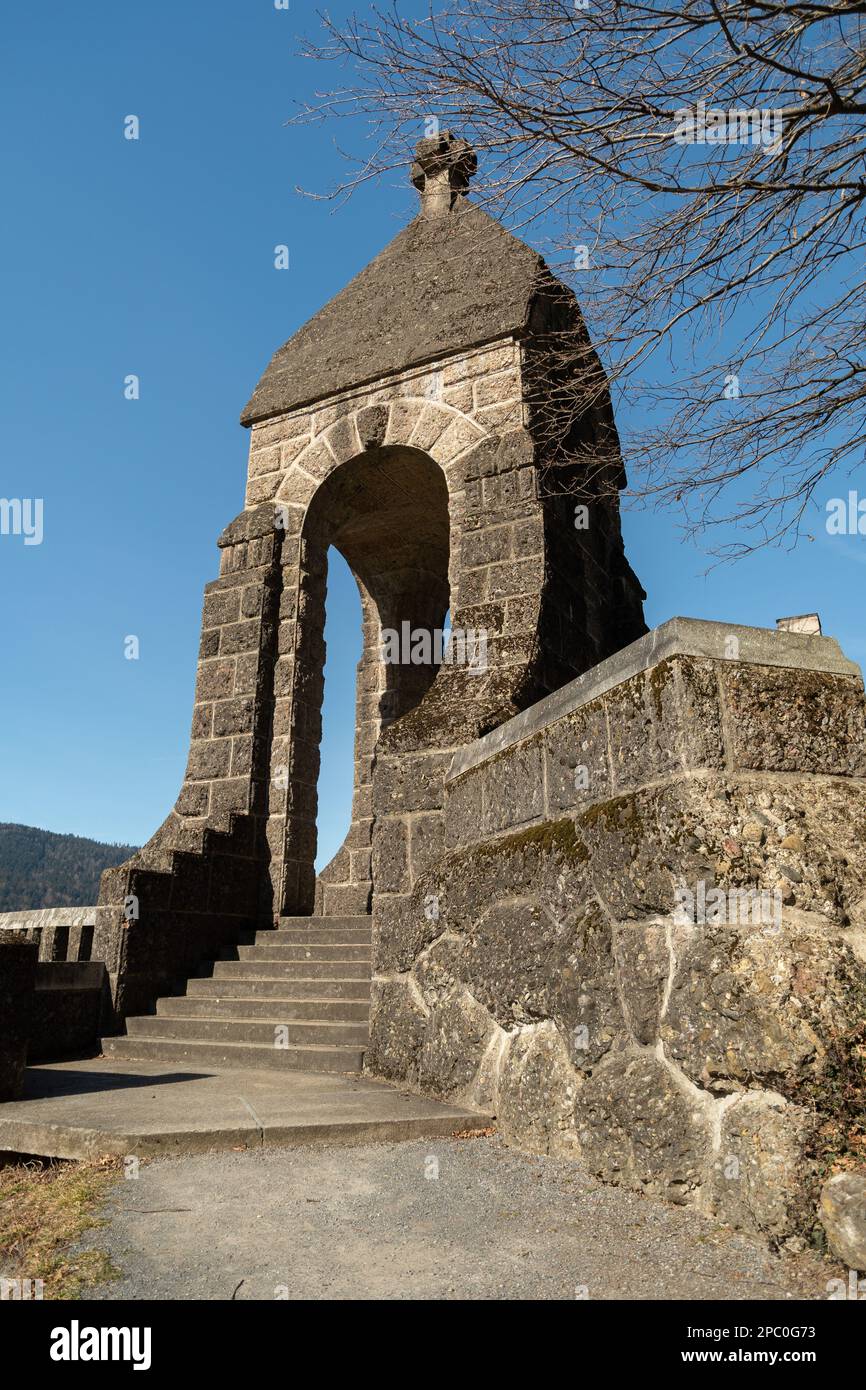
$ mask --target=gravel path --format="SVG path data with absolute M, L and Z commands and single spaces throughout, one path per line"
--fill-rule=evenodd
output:
M 98 1290 L 97 1298 L 174 1299 L 575 1299 L 825 1299 L 827 1281 L 841 1271 L 811 1255 L 774 1257 L 759 1241 L 732 1233 L 695 1213 L 597 1184 L 575 1162 L 525 1155 L 494 1139 L 477 1138 L 344 1147 L 278 1149 L 196 1156 L 141 1165 L 138 1180 L 119 1180 L 109 1201 L 110 1226 L 89 1234 L 84 1245 L 105 1249 L 122 1271 L 122 1279 Z

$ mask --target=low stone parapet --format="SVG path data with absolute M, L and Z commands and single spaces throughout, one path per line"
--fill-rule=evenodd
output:
M 26 940 L 34 942 L 38 947 L 39 961 L 87 961 L 91 960 L 96 913 L 96 906 L 20 910 L 16 912 L 0 913 L 0 933 L 17 932 Z

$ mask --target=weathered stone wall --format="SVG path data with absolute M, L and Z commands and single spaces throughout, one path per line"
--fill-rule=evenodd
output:
M 866 1029 L 866 742 L 862 680 L 831 641 L 674 621 L 458 754 L 445 782 L 444 844 L 391 911 L 374 918 L 374 1003 L 368 1069 L 435 1094 L 493 1106 L 505 1135 L 530 1149 L 580 1154 L 599 1176 L 714 1212 L 727 1221 L 785 1238 L 811 1230 L 818 1183 L 832 1152 L 845 1145 L 861 1120 Z M 678 888 L 779 891 L 780 918 L 742 922 L 737 898 L 729 898 L 721 920 L 687 926 L 676 914 Z

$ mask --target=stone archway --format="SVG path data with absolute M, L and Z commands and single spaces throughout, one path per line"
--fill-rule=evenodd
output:
M 143 850 L 102 881 L 94 947 L 109 966 L 117 1017 L 150 1007 L 157 996 L 250 929 L 272 926 L 274 916 L 372 911 L 374 942 L 386 940 L 426 867 L 442 853 L 444 777 L 456 752 L 645 632 L 640 587 L 624 556 L 616 497 L 625 480 L 601 369 L 590 348 L 577 304 L 539 257 L 466 199 L 467 147 L 445 135 L 419 146 L 413 179 L 423 195 L 419 214 L 372 263 L 274 355 L 241 418 L 252 429 L 244 509 L 220 536 L 220 576 L 206 587 L 188 766 L 175 806 Z M 336 542 L 359 580 L 366 642 L 358 678 L 358 736 L 352 829 L 343 850 L 317 887 L 313 868 L 324 649 L 322 644 L 327 545 Z M 452 667 L 382 673 L 377 644 L 384 623 L 436 626 L 449 605 L 454 629 L 489 633 L 483 675 Z M 589 524 L 577 528 L 571 490 L 579 488 Z
M 315 903 L 324 915 L 369 911 L 371 880 L 372 777 L 376 746 L 381 732 L 420 702 L 434 680 L 438 669 L 434 660 L 392 661 L 382 655 L 382 631 L 434 632 L 442 628 L 449 603 L 449 495 L 444 473 L 427 452 L 403 445 L 383 443 L 358 454 L 335 467 L 320 484 L 306 508 L 300 534 L 301 555 L 296 580 L 298 593 L 293 641 L 285 640 L 277 657 L 276 684 L 287 693 L 277 702 L 271 758 L 271 797 L 267 836 L 272 856 L 269 870 L 274 900 L 285 911 L 310 911 Z M 356 579 L 362 603 L 363 649 L 357 672 L 354 787 L 351 825 L 343 845 L 316 883 L 313 868 L 316 844 L 316 799 L 323 690 L 325 601 L 328 547 L 339 549 Z M 286 797 L 279 795 L 279 768 L 287 770 Z

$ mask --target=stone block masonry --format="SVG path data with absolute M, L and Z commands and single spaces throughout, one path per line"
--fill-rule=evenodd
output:
M 832 1157 L 857 1151 L 866 1035 L 866 710 L 860 673 L 832 641 L 677 619 L 455 754 L 445 780 L 436 856 L 376 896 L 370 1070 L 429 1092 L 489 1106 L 512 1142 L 541 1151 L 579 1154 L 600 1177 L 711 1212 L 726 1221 L 783 1240 L 811 1235 L 818 1191 Z M 375 825 L 373 851 L 404 867 L 424 798 L 413 786 Z M 679 891 L 700 886 L 714 909 L 692 922 L 676 912 Z M 755 908 L 769 897 L 781 910 L 764 920 Z
M 297 568 L 284 567 L 281 634 L 276 674 L 274 765 L 290 768 L 285 807 L 275 804 L 268 829 L 274 895 L 295 911 L 369 911 L 371 890 L 372 760 L 386 755 L 379 736 L 405 709 L 424 695 L 434 671 L 385 671 L 381 659 L 381 629 L 408 622 L 429 631 L 441 624 L 450 599 L 453 626 L 485 632 L 495 675 L 470 692 L 464 681 L 446 699 L 452 711 L 449 746 L 513 712 L 531 693 L 521 669 L 531 656 L 535 691 L 550 689 L 613 648 L 622 619 L 602 592 L 593 599 L 595 634 L 563 651 L 563 614 L 572 605 L 569 591 L 557 582 L 545 585 L 545 553 L 553 536 L 577 573 L 590 563 L 630 589 L 625 635 L 642 632 L 639 588 L 622 556 L 616 512 L 600 501 L 592 534 L 580 534 L 559 500 L 542 495 L 537 448 L 525 428 L 527 383 L 524 344 L 512 336 L 402 372 L 323 402 L 252 424 L 247 505 L 260 509 L 269 501 L 280 511 L 288 535 L 302 537 Z M 323 646 L 325 552 L 329 543 L 342 548 L 358 577 L 364 613 L 364 655 L 359 669 L 356 716 L 356 774 L 352 824 L 346 842 L 312 889 L 308 847 L 313 830 Z M 439 466 L 445 489 L 422 476 L 422 456 Z M 345 532 L 360 530 L 361 492 L 369 498 L 362 542 Z M 544 642 L 533 650 L 543 600 Z M 368 478 L 351 481 L 359 454 Z M 297 687 L 299 656 L 303 657 L 306 687 Z M 338 495 L 352 486 L 351 514 Z M 411 484 L 416 499 L 411 507 L 400 494 Z M 417 571 L 410 584 L 404 575 L 407 558 Z M 437 509 L 443 519 L 435 539 L 431 534 Z M 461 736 L 452 716 L 462 707 Z M 401 528 L 401 546 L 395 550 L 394 525 Z M 327 496 L 329 517 L 320 517 Z
M 160 993 L 169 993 L 206 958 L 212 958 L 273 910 L 261 872 L 265 841 L 268 767 L 267 748 L 273 716 L 273 666 L 278 631 L 283 535 L 275 526 L 272 507 L 244 513 L 220 536 L 221 575 L 206 586 L 189 755 L 184 782 L 172 812 L 150 841 L 130 861 L 103 874 L 95 926 L 93 956 L 107 964 L 117 1023 L 131 1013 L 147 1011 Z

